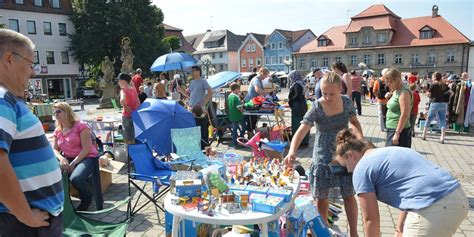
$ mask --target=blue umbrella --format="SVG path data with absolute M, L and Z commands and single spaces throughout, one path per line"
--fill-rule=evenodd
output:
M 184 128 L 196 126 L 194 118 L 191 113 L 178 103 L 172 100 L 152 99 L 146 99 L 137 110 L 132 113 L 132 119 L 134 123 L 135 132 L 135 136 L 137 140 L 151 144 L 153 148 L 161 155 L 167 155 L 171 153 L 171 128 Z
M 197 61 L 193 56 L 185 53 L 170 53 L 161 56 L 156 59 L 150 68 L 151 71 L 164 71 L 177 70 L 181 70 L 184 68 L 194 66 L 196 65 Z
M 222 71 L 224 72 L 220 72 L 214 75 L 209 77 L 207 80 L 212 89 L 216 89 L 220 88 L 233 81 L 239 78 L 242 74 L 238 72 L 228 71 Z

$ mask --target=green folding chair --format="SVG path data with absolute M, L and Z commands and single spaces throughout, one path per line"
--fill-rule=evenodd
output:
M 70 196 L 69 187 L 69 179 L 67 173 L 63 173 L 63 179 L 62 177 L 65 198 L 64 196 L 63 225 L 63 232 L 64 236 L 69 237 L 89 236 L 120 237 L 125 236 L 130 219 L 129 213 L 127 208 L 126 220 L 118 223 L 108 223 L 83 216 L 83 214 L 90 215 L 107 213 L 119 207 L 129 203 L 130 197 L 116 203 L 113 207 L 97 211 L 76 211 L 73 206 Z
M 119 111 L 121 111 L 121 106 L 118 104 L 116 99 L 112 98 L 111 97 L 111 102 L 113 106 L 113 108 Z

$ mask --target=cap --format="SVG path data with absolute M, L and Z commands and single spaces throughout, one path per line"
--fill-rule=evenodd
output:
M 124 80 L 128 82 L 132 81 L 131 80 L 131 76 L 127 73 L 120 73 L 117 77 L 118 80 Z

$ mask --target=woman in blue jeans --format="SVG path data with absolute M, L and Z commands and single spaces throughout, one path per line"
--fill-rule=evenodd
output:
M 429 87 L 428 93 L 430 100 L 430 106 L 427 118 L 425 122 L 423 133 L 421 139 L 425 140 L 428 129 L 433 119 L 437 116 L 439 123 L 439 127 L 441 131 L 440 143 L 444 143 L 446 127 L 446 120 L 447 108 L 448 102 L 452 92 L 446 84 L 442 80 L 442 76 L 440 72 L 435 72 L 432 76 L 433 84 Z
M 56 120 L 56 129 L 54 132 L 54 152 L 60 163 L 61 169 L 69 173 L 72 185 L 78 190 L 81 201 L 80 205 L 76 209 L 80 211 L 87 211 L 92 202 L 92 192 L 88 180 L 93 171 L 95 159 L 98 155 L 98 149 L 92 144 L 91 131 L 88 126 L 88 125 L 78 120 L 69 104 L 62 102 L 54 104 L 53 109 Z

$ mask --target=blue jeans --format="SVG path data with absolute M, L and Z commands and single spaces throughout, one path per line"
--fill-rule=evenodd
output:
M 246 129 L 246 126 L 244 118 L 243 120 L 239 121 L 235 121 L 231 122 L 232 126 L 232 139 L 234 146 L 238 144 L 237 143 L 238 130 L 240 130 L 240 137 L 244 137 Z M 239 127 L 240 124 L 240 129 Z
M 62 229 L 63 218 L 62 214 L 56 216 L 49 215 L 49 219 L 47 221 L 49 224 L 49 226 L 34 228 L 27 226 L 21 222 L 14 216 L 8 213 L 0 213 L 0 236 L 7 236 L 38 237 L 63 236 Z
M 93 158 L 86 157 L 78 164 L 77 164 L 75 168 L 69 177 L 72 185 L 78 190 L 81 201 L 86 203 L 92 201 L 93 194 L 91 188 L 91 183 L 88 181 L 93 172 L 94 167 L 95 157 Z
M 354 104 L 354 102 L 356 103 L 358 115 L 361 115 L 362 110 L 361 103 L 361 93 L 356 91 L 353 91 L 352 94 L 352 100 Z
M 430 102 L 430 106 L 426 122 L 425 121 L 425 126 L 428 127 L 436 116 L 438 116 L 439 120 L 439 128 L 442 129 L 446 128 L 446 119 L 447 107 L 447 103 L 432 102 L 431 104 Z

